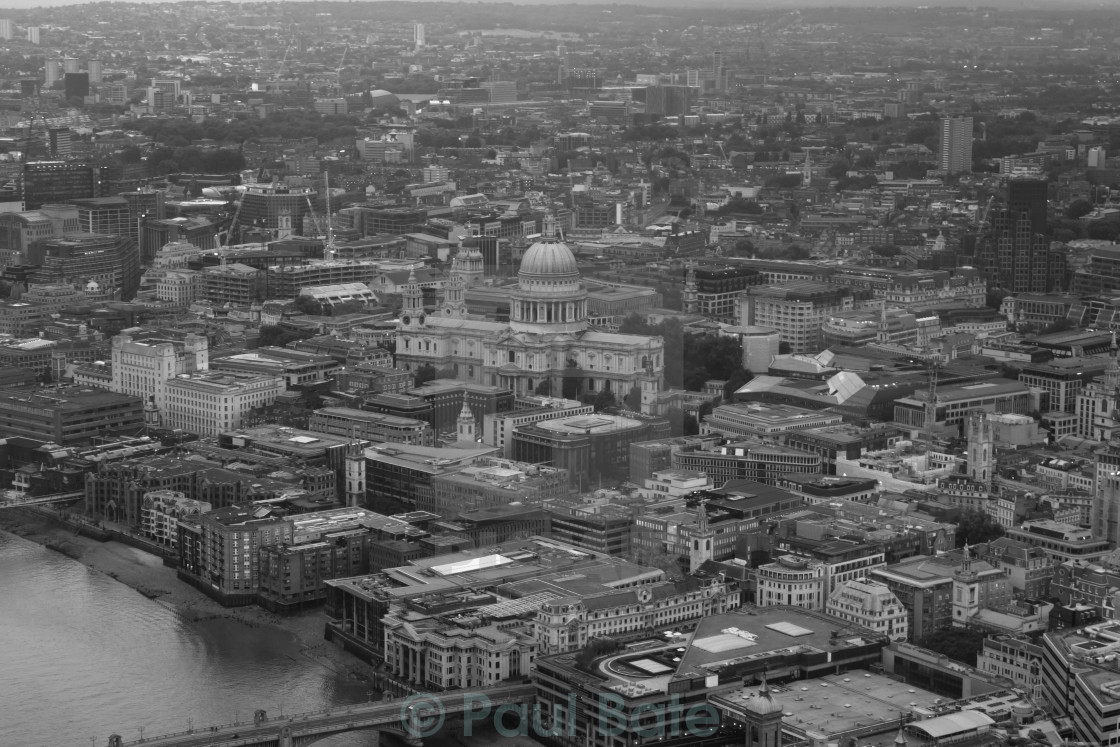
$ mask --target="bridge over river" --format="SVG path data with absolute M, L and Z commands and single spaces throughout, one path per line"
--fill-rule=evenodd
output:
M 328 710 L 270 718 L 265 711 L 257 711 L 253 722 L 206 728 L 126 742 L 117 734 L 109 738 L 108 747 L 261 747 L 302 747 L 334 734 L 367 729 L 371 734 L 392 733 L 418 746 L 421 741 L 415 734 L 429 731 L 425 729 L 438 714 L 448 717 L 460 716 L 468 708 L 481 709 L 480 701 L 489 703 L 492 709 L 507 703 L 531 703 L 536 689 L 528 683 L 467 691 L 456 691 L 440 694 L 421 694 L 399 699 L 332 708 Z M 410 731 L 405 728 L 410 719 L 415 727 Z

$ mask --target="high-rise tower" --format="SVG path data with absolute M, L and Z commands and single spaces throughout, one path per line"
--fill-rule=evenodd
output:
M 972 117 L 946 117 L 941 119 L 940 152 L 940 167 L 945 175 L 952 175 L 971 172 L 972 162 L 972 139 L 974 122 Z

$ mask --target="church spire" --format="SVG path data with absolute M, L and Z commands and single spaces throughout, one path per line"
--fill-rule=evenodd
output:
M 1110 360 L 1105 372 L 1104 379 L 1104 383 L 1107 390 L 1111 393 L 1113 393 L 1120 389 L 1120 360 L 1118 360 L 1117 335 L 1113 330 L 1110 348 Z
M 472 444 L 477 443 L 477 422 L 471 409 L 465 401 L 464 402 L 457 420 L 457 443 L 468 443 Z

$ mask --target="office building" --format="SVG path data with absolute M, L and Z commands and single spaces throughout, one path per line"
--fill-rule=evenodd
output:
M 716 487 L 722 487 L 727 481 L 744 479 L 775 486 L 779 479 L 792 473 L 821 473 L 822 459 L 820 455 L 774 445 L 751 443 L 734 443 L 712 450 L 678 451 L 672 454 L 672 465 L 674 469 L 696 470 L 705 473 Z
M 177 377 L 166 383 L 167 408 L 160 413 L 163 427 L 172 429 L 180 428 L 189 433 L 210 436 L 241 427 L 244 417 L 254 409 L 271 405 L 285 390 L 284 381 L 279 377 L 228 372 L 201 372 Z
M 90 82 L 88 73 L 71 72 L 64 72 L 63 75 L 65 95 L 67 99 L 83 99 L 90 95 Z
M 972 172 L 973 117 L 943 117 L 941 121 L 940 140 L 940 170 L 947 176 Z
M 33 161 L 22 164 L 21 173 L 23 199 L 28 210 L 36 210 L 45 204 L 64 203 L 77 199 L 83 199 L 101 196 L 100 168 L 91 165 L 58 161 Z
M 874 580 L 864 579 L 851 579 L 840 584 L 829 596 L 825 605 L 825 611 L 833 616 L 875 631 L 888 637 L 893 641 L 906 641 L 909 635 L 907 610 L 885 584 Z
M 74 232 L 66 234 L 59 238 L 51 238 L 32 246 L 29 256 L 29 263 L 41 266 L 35 272 L 35 280 L 45 283 L 80 283 L 89 295 L 128 301 L 133 298 L 139 285 L 140 268 L 135 243 L 126 236 Z
M 646 113 L 660 117 L 668 117 L 673 116 L 680 117 L 683 125 L 683 117 L 691 113 L 695 89 L 687 86 L 673 85 L 658 85 L 645 88 Z
M 307 187 L 293 187 L 282 185 L 249 185 L 242 196 L 241 211 L 238 224 L 243 228 L 260 228 L 266 230 L 273 239 L 283 239 L 300 233 L 305 216 L 312 212 L 312 201 L 318 197 L 316 191 Z
M 77 199 L 70 202 L 78 208 L 79 230 L 84 232 L 125 236 L 135 239 L 136 229 L 132 223 L 129 203 L 123 197 L 103 197 L 99 198 Z
M 87 61 L 87 69 L 90 83 L 99 84 L 102 82 L 102 64 L 100 60 L 91 59 Z
M 150 403 L 161 412 L 167 411 L 168 403 L 167 383 L 179 376 L 208 371 L 209 363 L 208 341 L 206 337 L 187 334 L 182 340 L 150 336 L 135 339 L 126 333 L 114 337 L 112 341 L 111 364 L 112 377 L 108 387 L 112 391 L 137 397 L 146 403 Z
M 0 19 L 0 39 L 9 40 L 13 38 L 14 28 L 12 19 Z
M 1051 239 L 1046 233 L 1048 207 L 1047 182 L 1038 180 L 1014 179 L 1009 183 L 1007 207 L 992 212 L 987 230 L 975 239 L 975 264 L 991 286 L 997 286 L 1013 293 L 1046 293 L 1064 290 L 1066 282 L 1067 266 L 1065 256 L 1061 251 L 1051 248 Z
M 526 397 L 518 398 L 515 409 L 483 415 L 483 443 L 498 447 L 503 456 L 511 457 L 513 449 L 513 435 L 516 428 L 545 420 L 578 415 L 590 415 L 595 411 L 592 405 L 585 405 L 576 400 L 531 395 Z
M 627 462 L 630 443 L 668 435 L 667 428 L 661 433 L 656 432 L 654 422 L 601 413 L 589 415 L 551 419 L 517 427 L 513 435 L 513 458 L 519 461 L 547 464 L 566 470 L 579 490 L 589 489 L 604 481 L 611 482 L 625 478 L 628 473 Z
M 68 128 L 49 128 L 48 133 L 49 151 L 52 158 L 66 159 L 72 154 L 72 131 Z
M 210 361 L 210 369 L 215 370 L 226 370 L 271 375 L 283 378 L 288 389 L 298 389 L 330 383 L 343 369 L 341 364 L 332 357 L 279 347 L 265 347 L 246 352 L 226 355 Z
M 897 681 L 858 670 L 878 666 L 887 637 L 817 612 L 787 607 L 767 607 L 712 615 L 697 622 L 693 633 L 633 636 L 634 648 L 605 653 L 584 664 L 571 656 L 539 656 L 533 677 L 542 712 L 557 713 L 576 729 L 571 743 L 594 747 L 615 747 L 619 744 L 640 745 L 669 741 L 678 718 L 661 718 L 654 737 L 642 714 L 672 713 L 709 703 L 729 728 L 743 728 L 734 738 L 748 747 L 780 747 L 782 743 L 842 742 L 841 735 L 859 733 L 861 741 L 889 743 L 899 729 L 899 708 L 889 697 L 900 689 Z M 934 706 L 937 694 L 912 688 L 905 699 L 926 709 Z M 814 685 L 803 690 L 793 686 L 771 692 L 765 681 Z M 799 713 L 796 722 L 791 715 L 783 725 L 783 713 Z M 650 686 L 659 680 L 673 685 Z M 913 743 L 934 744 L 927 738 Z M 597 728 L 601 724 L 612 724 L 611 729 Z M 587 670 L 602 674 L 588 677 Z
M 0 432 L 10 436 L 22 436 L 65 446 L 83 444 L 112 432 L 123 432 L 134 435 L 143 428 L 143 419 L 140 398 L 88 388 L 73 387 L 32 393 L 0 394 Z
M 434 432 L 427 421 L 390 415 L 343 407 L 325 407 L 314 411 L 309 420 L 308 430 L 319 432 L 364 439 L 386 443 L 399 443 L 423 446 L 435 446 Z
M 44 86 L 49 89 L 53 87 L 58 81 L 62 80 L 62 65 L 60 60 L 56 59 L 47 59 L 44 63 Z
M 375 508 L 385 505 L 414 507 L 425 502 L 432 505 L 433 477 L 457 472 L 482 457 L 495 454 L 495 449 L 488 447 L 443 449 L 403 444 L 379 444 L 365 449 L 364 473 L 361 480 L 367 487 L 365 500 L 368 506 Z
M 1062 716 L 1068 717 L 1076 740 L 1093 745 L 1112 745 L 1117 743 L 1116 728 L 1120 720 L 1120 665 L 1115 653 L 1120 647 L 1120 637 L 1116 622 L 1111 620 L 1086 627 L 1061 629 L 1043 634 L 1042 639 L 1041 681 L 1044 700 Z
M 413 26 L 413 39 L 415 48 L 419 49 L 426 46 L 425 33 L 425 25 L 422 23 L 415 23 Z
M 426 496 L 417 500 L 416 509 L 453 519 L 463 512 L 484 512 L 480 510 L 502 507 L 515 503 L 526 506 L 540 506 L 547 501 L 565 498 L 571 495 L 569 477 L 565 470 L 553 467 L 512 461 L 490 456 L 481 458 L 456 472 L 433 475 L 430 503 Z
M 29 43 L 37 45 L 41 43 L 40 27 L 34 26 L 29 26 L 26 30 L 26 39 Z
M 266 285 L 267 277 L 265 271 L 235 262 L 220 266 L 203 268 L 201 275 L 201 298 L 217 305 L 249 306 L 264 300 L 266 296 Z
M 786 283 L 749 287 L 739 301 L 739 326 L 748 327 L 757 326 L 777 330 L 781 341 L 788 345 L 791 353 L 816 353 L 821 350 L 822 326 L 830 316 L 867 306 L 873 294 L 867 289 L 854 290 L 846 287 L 810 281 L 792 281 Z

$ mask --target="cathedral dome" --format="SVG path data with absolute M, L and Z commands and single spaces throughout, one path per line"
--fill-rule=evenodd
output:
M 564 243 L 557 241 L 542 241 L 533 244 L 522 257 L 518 275 L 562 277 L 578 276 L 578 269 L 574 255 Z
M 582 287 L 574 255 L 564 243 L 552 240 L 545 240 L 532 245 L 523 256 L 518 276 L 518 284 L 511 294 L 511 307 L 510 326 L 514 332 L 549 333 L 578 333 L 587 329 L 587 291 Z

